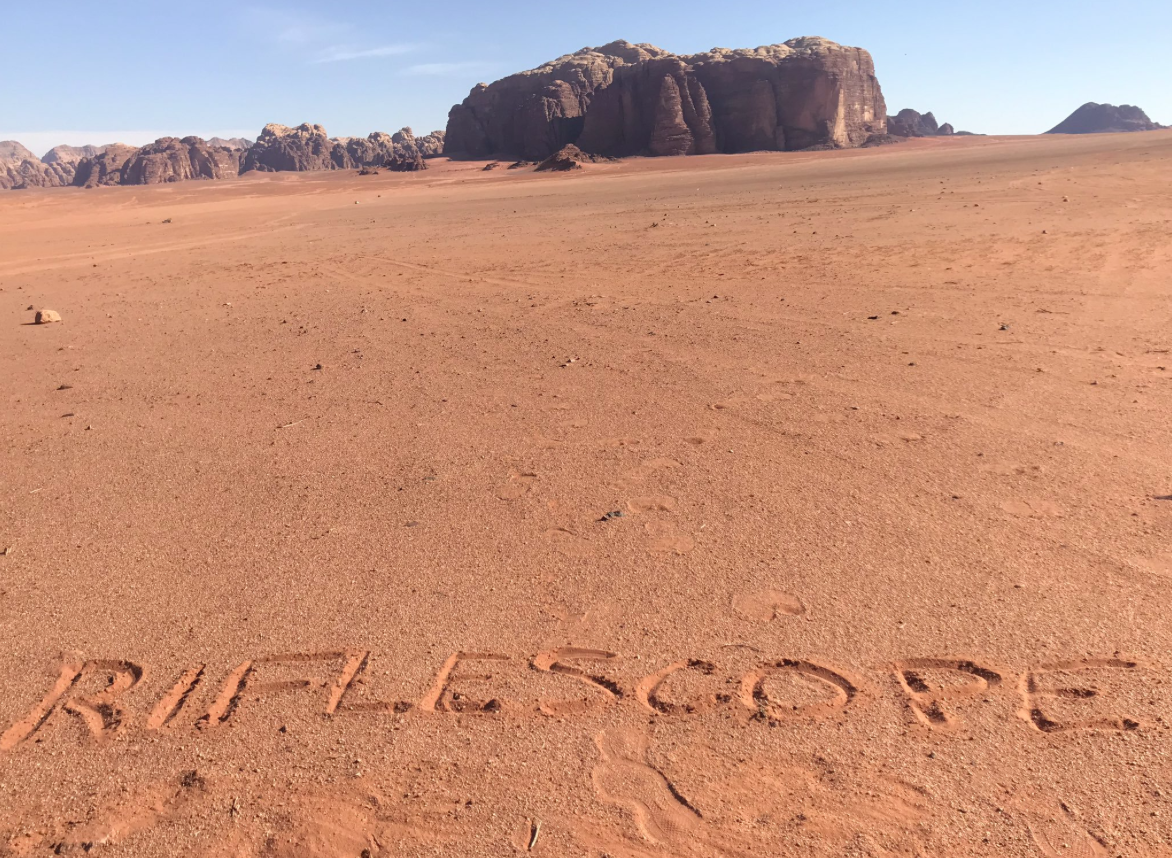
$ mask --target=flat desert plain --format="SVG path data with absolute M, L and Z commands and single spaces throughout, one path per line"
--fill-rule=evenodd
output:
M 635 160 L 556 175 L 439 161 L 419 175 L 281 175 L 153 187 L 4 193 L 0 206 L 0 854 L 324 858 L 372 856 L 1036 856 L 1172 856 L 1172 132 L 1109 136 L 926 140 L 866 151 Z M 61 324 L 31 325 L 39 307 L 58 310 Z

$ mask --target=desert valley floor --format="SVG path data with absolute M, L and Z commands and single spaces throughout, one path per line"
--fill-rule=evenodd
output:
M 4 192 L 0 209 L 0 855 L 255 856 L 920 856 L 1170 856 L 1172 841 L 1172 132 L 1085 137 L 932 139 L 866 151 L 634 160 L 557 176 L 439 160 L 419 175 L 281 175 L 141 188 Z M 62 324 L 31 325 L 39 307 L 60 311 Z

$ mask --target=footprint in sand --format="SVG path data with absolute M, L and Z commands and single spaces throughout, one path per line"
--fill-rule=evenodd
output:
M 1172 552 L 1152 558 L 1138 558 L 1134 564 L 1144 571 L 1162 578 L 1172 578 Z
M 115 846 L 135 833 L 152 828 L 179 812 L 190 802 L 206 801 L 206 782 L 196 771 L 190 771 L 181 775 L 171 782 L 160 782 L 131 793 L 117 804 L 108 807 L 89 821 L 71 829 L 61 840 L 54 851 L 58 854 L 67 854 L 75 850 L 80 853 L 89 852 L 94 846 Z
M 1050 501 L 1035 499 L 1026 499 L 1024 500 L 1014 500 L 1006 501 L 1001 504 L 1001 509 L 1005 512 L 1016 517 L 1029 518 L 1060 517 L 1064 514 L 1060 506 Z
M 634 815 L 636 825 L 643 836 L 657 845 L 683 847 L 695 842 L 702 824 L 702 816 L 681 794 L 667 777 L 647 760 L 648 738 L 635 730 L 615 728 L 599 734 L 595 740 L 601 754 L 601 762 L 593 769 L 592 778 L 597 794 L 606 802 L 626 808 Z
M 794 398 L 793 394 L 785 392 L 764 392 L 754 395 L 756 400 L 767 403 L 771 402 L 789 400 Z
M 508 480 L 496 490 L 496 496 L 503 500 L 515 500 L 521 498 L 530 491 L 537 477 L 536 473 L 520 472 L 512 472 Z
M 641 463 L 626 474 L 626 479 L 630 481 L 644 481 L 658 472 L 676 470 L 682 467 L 681 463 L 675 460 L 666 458 L 655 458 Z
M 732 601 L 732 608 L 745 619 L 765 624 L 781 616 L 797 616 L 805 613 L 806 609 L 803 603 L 796 597 L 778 590 L 768 589 L 757 592 L 735 596 Z
M 664 512 L 672 512 L 678 507 L 675 499 L 666 495 L 652 495 L 654 496 L 632 498 L 627 502 L 628 509 L 633 513 Z
M 1047 858 L 1106 858 L 1110 853 L 1103 841 L 1089 833 L 1078 820 L 1074 811 L 1064 803 L 1060 803 L 1052 812 L 1039 807 L 1028 807 L 1024 810 L 1030 818 L 1026 823 L 1032 838 L 1040 853 Z
M 683 555 L 688 553 L 694 549 L 695 543 L 693 538 L 678 531 L 674 525 L 669 522 L 656 522 L 647 522 L 644 527 L 650 538 L 649 548 L 655 553 Z
M 544 531 L 544 538 L 554 550 L 566 556 L 573 557 L 585 556 L 591 553 L 591 549 L 588 543 L 566 527 L 553 527 Z
M 744 405 L 749 401 L 747 396 L 743 395 L 736 395 L 724 400 L 711 404 L 710 408 L 715 411 L 734 410 Z

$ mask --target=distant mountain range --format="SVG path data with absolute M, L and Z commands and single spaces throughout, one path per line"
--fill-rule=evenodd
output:
M 220 179 L 251 171 L 292 171 L 376 168 L 403 171 L 426 169 L 425 159 L 442 153 L 443 131 L 416 138 L 408 127 L 392 135 L 377 131 L 365 138 L 329 138 L 323 126 L 306 124 L 293 128 L 275 124 L 266 126 L 256 142 L 241 138 L 204 140 L 198 137 L 164 137 L 142 148 L 117 143 L 100 146 L 57 146 L 41 158 L 16 141 L 0 141 L 0 189 L 73 186 L 82 187 L 128 184 L 152 184 L 197 179 Z

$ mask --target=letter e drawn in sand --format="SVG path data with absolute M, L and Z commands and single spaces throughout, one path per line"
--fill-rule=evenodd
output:
M 783 659 L 766 665 L 745 675 L 741 683 L 740 698 L 744 706 L 754 712 L 754 717 L 773 722 L 813 717 L 823 717 L 844 709 L 860 696 L 860 685 L 837 670 L 805 660 Z M 771 686 L 783 681 L 792 686 L 788 691 L 803 699 L 782 703 Z
M 1047 674 L 1061 675 L 1087 671 L 1132 671 L 1139 667 L 1139 662 L 1117 658 L 1099 658 L 1055 662 L 1042 665 L 1023 674 L 1019 683 L 1022 707 L 1017 714 L 1036 730 L 1046 733 L 1057 733 L 1081 729 L 1131 731 L 1140 729 L 1141 723 L 1133 718 L 1115 715 L 1085 717 L 1080 719 L 1057 720 L 1060 716 L 1042 709 L 1056 706 L 1065 709 L 1071 704 L 1090 704 L 1102 696 L 1100 690 L 1094 687 L 1075 687 L 1071 686 L 1043 687 L 1040 679 Z
M 33 736 L 47 724 L 56 711 L 63 711 L 79 718 L 94 738 L 101 739 L 114 733 L 125 724 L 125 712 L 118 704 L 118 699 L 140 683 L 144 668 L 129 661 L 115 660 L 96 660 L 84 661 L 67 657 L 62 664 L 60 674 L 54 686 L 29 714 L 12 725 L 0 737 L 0 750 L 10 750 Z M 91 678 L 99 680 L 105 684 L 100 690 L 90 693 L 83 692 L 85 680 Z
M 919 658 L 895 662 L 894 674 L 907 699 L 909 708 L 917 721 L 930 728 L 952 728 L 959 724 L 956 715 L 945 706 L 945 701 L 970 699 L 983 694 L 1002 683 L 1002 674 L 969 660 L 937 658 Z M 933 674 L 938 675 L 946 672 L 960 675 L 960 683 L 943 685 L 931 682 Z
M 493 674 L 456 674 L 456 669 L 462 662 L 503 662 L 509 660 L 510 656 L 490 653 L 458 652 L 450 656 L 441 667 L 432 687 L 419 703 L 419 709 L 423 711 L 468 713 L 500 711 L 503 707 L 502 701 L 496 698 L 485 701 L 474 700 L 461 692 L 455 691 L 452 687 L 456 682 L 477 681 L 490 681 Z
M 567 646 L 543 652 L 533 657 L 531 664 L 537 670 L 554 673 L 573 678 L 600 693 L 583 699 L 563 700 L 538 700 L 538 708 L 541 713 L 551 716 L 577 714 L 601 708 L 622 697 L 622 689 L 614 682 L 600 675 L 592 675 L 571 662 L 612 662 L 619 657 L 615 654 L 606 651 Z
M 197 720 L 197 727 L 213 727 L 225 723 L 238 709 L 247 691 L 260 698 L 287 691 L 326 691 L 324 714 L 328 716 L 335 714 L 356 676 L 368 657 L 367 651 L 337 651 L 320 653 L 300 653 L 266 656 L 242 663 L 230 673 L 220 691 L 206 713 Z M 265 681 L 264 673 L 267 668 L 295 666 L 305 666 L 341 663 L 338 673 L 330 679 L 317 675 L 300 675 L 295 678 Z

